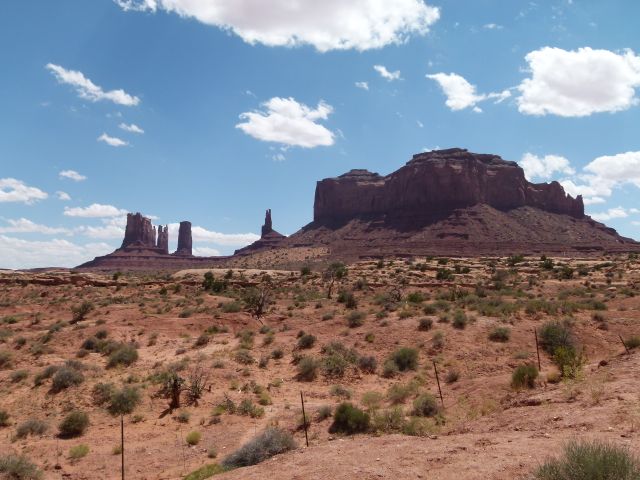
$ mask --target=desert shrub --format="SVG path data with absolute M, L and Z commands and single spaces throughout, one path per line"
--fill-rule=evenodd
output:
M 202 285 L 204 290 L 216 293 L 220 293 L 227 289 L 228 285 L 227 281 L 223 279 L 216 279 L 212 272 L 205 272 L 204 277 L 203 283 Z
M 69 458 L 75 460 L 85 457 L 89 452 L 89 448 L 86 444 L 81 444 L 70 448 L 69 453 Z
M 14 455 L 2 455 L 0 458 L 0 474 L 2 474 L 2 478 L 6 478 L 8 480 L 39 480 L 43 478 L 42 472 L 29 460 L 26 457 Z
M 449 281 L 454 279 L 454 273 L 450 270 L 446 268 L 439 268 L 437 271 L 436 275 L 436 279 L 439 280 L 445 281 Z
M 352 395 L 352 391 L 347 388 L 341 385 L 333 385 L 330 390 L 330 394 L 339 398 L 350 399 Z
M 205 346 L 209 343 L 210 339 L 210 337 L 208 334 L 204 333 L 199 336 L 194 343 L 194 347 L 201 347 Z
M 318 366 L 318 361 L 311 357 L 303 357 L 300 361 L 297 366 L 297 379 L 300 381 L 312 381 L 316 378 L 317 374 Z
M 425 301 L 425 297 L 423 293 L 422 292 L 416 291 L 417 292 L 412 292 L 407 295 L 406 299 L 408 302 L 417 304 L 421 303 Z
M 434 349 L 441 349 L 444 347 L 445 341 L 445 337 L 443 332 L 441 331 L 436 331 L 433 336 L 432 339 L 432 345 Z
M 48 425 L 44 422 L 40 420 L 36 419 L 29 419 L 22 423 L 17 427 L 15 437 L 20 439 L 26 437 L 30 435 L 43 435 L 48 429 Z
M 370 411 L 375 411 L 379 409 L 382 404 L 384 397 L 381 393 L 374 391 L 368 391 L 363 394 L 361 399 L 361 403 Z
M 365 316 L 364 312 L 354 311 L 350 312 L 347 316 L 347 323 L 350 328 L 355 328 L 363 325 Z
M 12 363 L 12 356 L 10 352 L 4 350 L 0 350 L 0 369 L 6 369 L 10 367 Z
M 439 413 L 439 408 L 436 400 L 434 396 L 428 393 L 425 393 L 420 395 L 414 400 L 413 405 L 413 409 L 412 414 L 416 416 L 425 417 L 432 417 Z
M 290 433 L 274 427 L 269 427 L 259 435 L 251 440 L 236 451 L 225 458 L 222 462 L 223 467 L 228 468 L 236 468 L 258 464 L 275 455 L 294 449 L 296 445 L 294 440 Z
M 574 348 L 574 343 L 570 328 L 566 321 L 562 322 L 553 320 L 545 323 L 540 331 L 540 345 L 545 351 L 551 355 L 554 355 L 555 351 L 558 347 L 569 347 Z
M 70 438 L 79 436 L 83 434 L 89 425 L 89 417 L 85 412 L 79 411 L 72 411 L 62 420 L 58 427 L 60 437 L 65 438 Z
M 66 365 L 58 369 L 53 376 L 52 381 L 51 391 L 55 393 L 59 392 L 67 388 L 81 384 L 84 380 L 83 374 L 77 369 Z
M 275 348 L 271 353 L 271 358 L 274 358 L 272 359 L 277 360 L 283 358 L 284 354 L 284 351 L 281 349 L 283 348 Z
M 254 363 L 255 361 L 248 349 L 239 349 L 236 353 L 234 357 L 236 361 L 237 362 L 245 365 L 249 365 Z
M 195 445 L 199 444 L 199 443 L 201 439 L 201 433 L 197 431 L 192 431 L 187 434 L 187 435 L 185 439 L 187 444 L 194 446 Z
M 640 461 L 628 449 L 611 444 L 598 441 L 573 441 L 564 446 L 562 458 L 548 460 L 535 472 L 534 478 L 538 480 L 637 480 L 640 476 Z
M 100 329 L 102 330 L 98 330 L 95 334 L 95 338 L 102 340 L 106 339 L 108 336 L 108 331 L 104 329 Z
M 316 336 L 309 334 L 303 334 L 298 340 L 297 344 L 298 348 L 305 349 L 312 348 L 316 341 Z
M 398 404 L 403 403 L 411 396 L 416 394 L 419 387 L 415 381 L 411 381 L 405 384 L 397 383 L 389 387 L 386 396 L 389 401 L 393 404 Z
M 395 361 L 389 359 L 384 362 L 383 367 L 382 376 L 385 378 L 391 378 L 398 374 L 399 373 L 399 369 Z
M 421 318 L 419 321 L 418 326 L 418 330 L 421 331 L 430 331 L 433 325 L 433 320 L 429 318 Z
M 370 416 L 365 412 L 356 407 L 352 403 L 344 402 L 338 406 L 334 413 L 334 419 L 329 431 L 331 433 L 353 434 L 366 432 L 369 428 L 370 420 Z
M 629 350 L 634 349 L 640 347 L 640 336 L 633 336 L 628 338 L 625 340 L 625 344 Z
M 204 480 L 209 478 L 217 474 L 225 472 L 226 470 L 225 468 L 217 464 L 208 464 L 190 473 L 184 477 L 184 480 Z
M 20 382 L 28 377 L 29 373 L 27 370 L 26 370 L 20 369 L 22 370 L 17 370 L 13 371 L 10 375 L 10 378 L 11 382 L 16 383 Z
M 377 359 L 373 356 L 363 356 L 358 359 L 358 367 L 363 371 L 367 373 L 375 373 L 377 366 Z
M 51 365 L 46 367 L 43 371 L 37 374 L 34 378 L 34 386 L 40 386 L 43 382 L 45 380 L 50 378 L 58 371 L 60 367 L 55 365 Z
M 337 301 L 340 303 L 344 303 L 346 308 L 353 309 L 357 308 L 357 301 L 353 293 L 345 290 L 341 290 L 338 295 Z
M 445 382 L 449 384 L 454 383 L 458 381 L 460 376 L 459 372 L 456 370 L 449 370 L 445 376 Z
M 331 417 L 333 411 L 331 406 L 327 405 L 322 405 L 318 410 L 316 414 L 316 421 L 320 422 L 326 419 Z
M 0 409 L 0 428 L 5 427 L 9 425 L 9 420 L 10 416 L 8 412 L 4 409 Z
M 111 397 L 114 392 L 114 388 L 113 384 L 109 383 L 98 383 L 93 387 L 92 391 L 93 403 L 99 406 L 103 405 L 109 401 Z
M 512 387 L 517 389 L 528 388 L 530 389 L 535 387 L 535 381 L 538 375 L 538 371 L 534 364 L 525 364 L 517 367 L 514 371 L 512 375 L 512 381 L 511 383 Z
M 418 365 L 418 350 L 413 348 L 403 347 L 393 352 L 390 358 L 397 366 L 400 371 L 415 370 Z
M 89 312 L 90 312 L 94 309 L 94 305 L 88 301 L 83 301 L 80 305 L 72 307 L 72 323 L 76 323 L 85 319 Z
M 496 342 L 507 342 L 510 338 L 510 329 L 506 327 L 494 327 L 490 332 L 488 336 L 489 340 Z
M 401 407 L 395 407 L 393 408 L 374 412 L 372 419 L 372 429 L 377 432 L 390 434 L 393 433 L 398 433 L 402 432 L 405 426 L 406 422 L 404 413 Z
M 342 343 L 334 341 L 324 346 L 321 351 L 324 356 L 321 363 L 322 368 L 325 375 L 333 377 L 342 377 L 349 366 L 356 363 L 358 359 L 358 354 L 354 349 L 350 349 L 343 345 Z
M 188 411 L 184 410 L 180 410 L 182 411 L 179 411 L 175 418 L 179 423 L 183 423 L 184 424 L 188 423 L 191 417 L 191 415 Z
M 250 416 L 252 418 L 261 418 L 264 414 L 264 409 L 256 405 L 249 399 L 243 399 L 240 403 L 237 408 L 237 413 L 240 415 Z
M 133 411 L 140 401 L 140 396 L 139 392 L 135 387 L 125 386 L 123 388 L 113 392 L 109 400 L 108 411 L 113 415 L 122 415 L 131 413 Z
M 221 309 L 223 313 L 236 313 L 241 311 L 242 309 L 242 305 L 237 301 L 233 301 L 231 302 L 227 302 L 222 305 Z
M 111 368 L 122 365 L 123 366 L 128 366 L 135 362 L 138 358 L 138 354 L 137 350 L 134 345 L 130 344 L 121 344 L 117 349 L 110 354 L 107 364 L 107 368 Z
M 583 366 L 586 362 L 586 359 L 582 351 L 578 351 L 575 347 L 560 347 L 556 348 L 553 358 L 554 362 L 558 367 L 563 378 L 577 378 Z
M 455 328 L 459 329 L 463 329 L 467 326 L 468 320 L 467 316 L 464 311 L 460 310 L 456 310 L 454 314 L 453 319 L 452 326 Z

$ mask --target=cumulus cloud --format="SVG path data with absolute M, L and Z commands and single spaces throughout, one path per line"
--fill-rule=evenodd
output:
M 467 108 L 471 108 L 478 113 L 482 111 L 476 104 L 489 99 L 494 99 L 496 103 L 500 103 L 511 96 L 509 89 L 501 92 L 495 92 L 487 94 L 478 94 L 476 91 L 476 86 L 467 81 L 464 77 L 454 73 L 438 73 L 425 75 L 426 77 L 437 82 L 447 98 L 445 104 L 453 111 L 462 110 Z
M 73 232 L 67 228 L 55 227 L 51 227 L 35 223 L 32 221 L 25 218 L 18 219 L 7 219 L 6 222 L 9 226 L 0 226 L 0 233 L 37 233 L 50 235 L 53 234 L 64 234 L 69 235 Z
M 45 66 L 56 78 L 60 83 L 67 84 L 73 87 L 81 98 L 94 102 L 103 101 L 110 101 L 117 104 L 125 106 L 137 106 L 141 101 L 138 97 L 130 95 L 121 89 L 105 91 L 100 87 L 95 84 L 80 71 L 68 70 L 61 66 L 49 63 Z
M 64 170 L 59 173 L 59 177 L 62 178 L 67 178 L 78 182 L 86 180 L 87 178 L 86 176 L 82 175 L 76 171 L 72 170 Z
M 355 82 L 355 86 L 358 88 L 365 90 L 369 90 L 369 87 L 368 82 L 363 81 L 361 82 Z
M 58 199 L 62 201 L 70 201 L 71 199 L 70 195 L 67 193 L 63 191 L 57 191 L 55 192 Z
M 334 145 L 334 133 L 316 121 L 326 120 L 333 111 L 331 106 L 321 101 L 315 109 L 298 102 L 292 98 L 285 98 L 275 97 L 262 104 L 263 110 L 242 113 L 239 118 L 244 121 L 235 126 L 243 132 L 259 140 L 278 143 L 289 146 L 297 146 L 309 148 Z
M 571 166 L 569 160 L 564 157 L 556 155 L 547 155 L 540 157 L 530 153 L 525 153 L 519 163 L 524 170 L 525 176 L 530 181 L 536 178 L 545 179 L 550 179 L 554 174 L 559 173 L 569 175 L 575 174 L 575 170 Z
M 269 46 L 288 46 L 311 45 L 321 52 L 346 49 L 367 50 L 404 42 L 412 35 L 425 35 L 440 16 L 439 9 L 425 4 L 423 0 L 322 0 L 298 0 L 294 2 L 287 0 L 242 0 L 114 0 L 123 10 L 154 11 L 161 10 L 196 19 L 202 23 L 233 32 L 249 44 L 260 43 Z
M 97 256 L 104 255 L 114 250 L 114 247 L 104 243 L 90 243 L 83 245 L 76 244 L 64 239 L 54 239 L 46 241 L 31 241 L 8 236 L 0 235 L 0 268 L 18 269 L 42 267 L 73 267 L 90 260 Z
M 614 207 L 616 208 L 611 208 L 604 212 L 594 213 L 590 215 L 594 220 L 602 222 L 607 221 L 613 219 L 621 218 L 625 218 L 629 216 L 629 212 L 622 207 Z
M 531 76 L 522 81 L 518 88 L 520 95 L 517 99 L 519 112 L 530 115 L 544 115 L 551 114 L 566 117 L 577 117 L 586 116 L 599 112 L 614 112 L 627 109 L 639 102 L 635 94 L 635 88 L 640 86 L 640 56 L 636 56 L 632 50 L 626 50 L 620 53 L 587 47 L 569 51 L 558 48 L 545 47 L 528 53 L 525 57 Z
M 114 217 L 126 215 L 127 211 L 122 209 L 119 209 L 114 206 L 95 203 L 85 207 L 65 207 L 63 215 L 71 217 L 91 218 Z
M 119 123 L 119 128 L 125 131 L 132 133 L 140 134 L 144 134 L 144 130 L 135 124 L 131 123 L 133 124 Z
M 226 234 L 214 231 L 211 231 L 199 226 L 192 226 L 192 238 L 194 242 L 212 243 L 217 245 L 242 247 L 250 244 L 259 239 L 259 235 L 252 233 Z M 173 238 L 177 238 L 179 227 L 179 223 L 171 223 L 169 226 L 169 235 Z
M 0 178 L 0 203 L 7 202 L 15 202 L 28 204 L 32 204 L 39 200 L 42 200 L 48 198 L 48 194 L 40 189 L 26 185 L 23 181 L 12 178 Z
M 193 254 L 197 256 L 220 256 L 221 252 L 218 250 L 214 248 L 206 247 L 194 247 L 193 250 Z
M 129 143 L 128 142 L 116 137 L 112 137 L 105 133 L 102 133 L 97 139 L 97 141 L 106 143 L 107 144 L 114 147 L 120 147 L 129 145 Z
M 483 25 L 483 28 L 489 30 L 502 30 L 504 27 L 501 25 L 494 23 L 488 23 Z
M 391 72 L 384 66 L 382 65 L 374 65 L 374 70 L 380 74 L 383 78 L 389 81 L 392 81 L 401 79 L 401 72 L 398 70 Z

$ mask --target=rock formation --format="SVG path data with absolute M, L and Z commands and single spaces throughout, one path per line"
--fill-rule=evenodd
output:
M 575 199 L 566 195 L 560 183 L 532 184 L 525 179 L 523 170 L 515 162 L 507 161 L 496 155 L 476 154 L 463 149 L 448 149 L 414 155 L 412 160 L 398 170 L 384 177 L 366 170 L 353 170 L 337 178 L 325 179 L 317 183 L 314 207 L 314 222 L 318 224 L 334 224 L 357 217 L 393 216 L 399 218 L 408 218 L 421 223 L 440 217 L 457 209 L 484 203 L 502 212 L 527 206 L 553 213 L 570 215 L 575 218 L 581 218 L 585 215 L 581 196 Z
M 179 227 L 177 251 L 173 254 L 181 256 L 192 256 L 192 241 L 191 222 L 187 221 L 181 221 Z
M 169 248 L 168 244 L 169 240 L 168 235 L 168 225 L 164 226 L 164 228 L 161 224 L 158 228 L 157 243 L 157 248 L 161 250 L 163 254 L 169 254 Z
M 134 214 L 130 213 L 127 214 L 127 222 L 125 230 L 125 236 L 121 246 L 121 248 L 132 246 L 150 247 L 152 248 L 156 247 L 156 233 L 155 229 L 152 225 L 150 219 L 138 212 Z
M 234 255 L 246 255 L 261 250 L 267 250 L 277 248 L 281 246 L 283 242 L 287 237 L 274 230 L 272 224 L 271 209 L 267 209 L 265 215 L 265 220 L 261 230 L 261 238 L 253 243 L 234 252 Z
M 261 237 L 265 237 L 265 236 L 273 231 L 272 224 L 271 209 L 267 209 L 266 211 L 265 218 L 265 222 L 261 229 Z

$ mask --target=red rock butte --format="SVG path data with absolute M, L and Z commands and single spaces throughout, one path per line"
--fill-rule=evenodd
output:
M 231 257 L 197 257 L 192 255 L 191 223 L 181 221 L 177 252 L 168 254 L 168 229 L 160 226 L 157 233 L 150 220 L 139 214 L 129 214 L 122 247 L 113 253 L 84 264 L 78 268 L 117 269 L 168 269 L 224 266 L 230 261 L 273 250 L 286 251 L 297 247 L 321 248 L 328 253 L 326 257 L 352 260 L 371 257 L 437 255 L 460 256 L 522 254 L 582 255 L 640 250 L 640 244 L 585 215 L 582 197 L 572 198 L 558 182 L 536 184 L 528 182 L 520 165 L 496 155 L 471 153 L 465 149 L 455 148 L 416 154 L 406 165 L 386 176 L 356 168 L 338 177 L 323 179 L 316 184 L 313 221 L 288 238 L 273 229 L 271 210 L 266 211 L 261 238 L 252 244 L 238 250 Z

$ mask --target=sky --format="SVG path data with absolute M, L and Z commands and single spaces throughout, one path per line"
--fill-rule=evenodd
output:
M 413 154 L 432 149 L 458 147 L 518 161 L 533 182 L 560 181 L 571 195 L 584 195 L 587 213 L 629 237 L 640 239 L 640 32 L 640 2 L 633 0 L 539 0 L 535 2 L 506 0 L 296 0 L 7 0 L 0 2 L 0 258 L 0 268 L 74 266 L 119 247 L 128 212 L 140 212 L 170 227 L 170 248 L 175 248 L 178 221 L 192 221 L 195 255 L 227 254 L 257 239 L 266 209 L 272 208 L 274 229 L 289 235 L 312 220 L 315 182 L 359 167 L 387 175 L 405 164 Z

